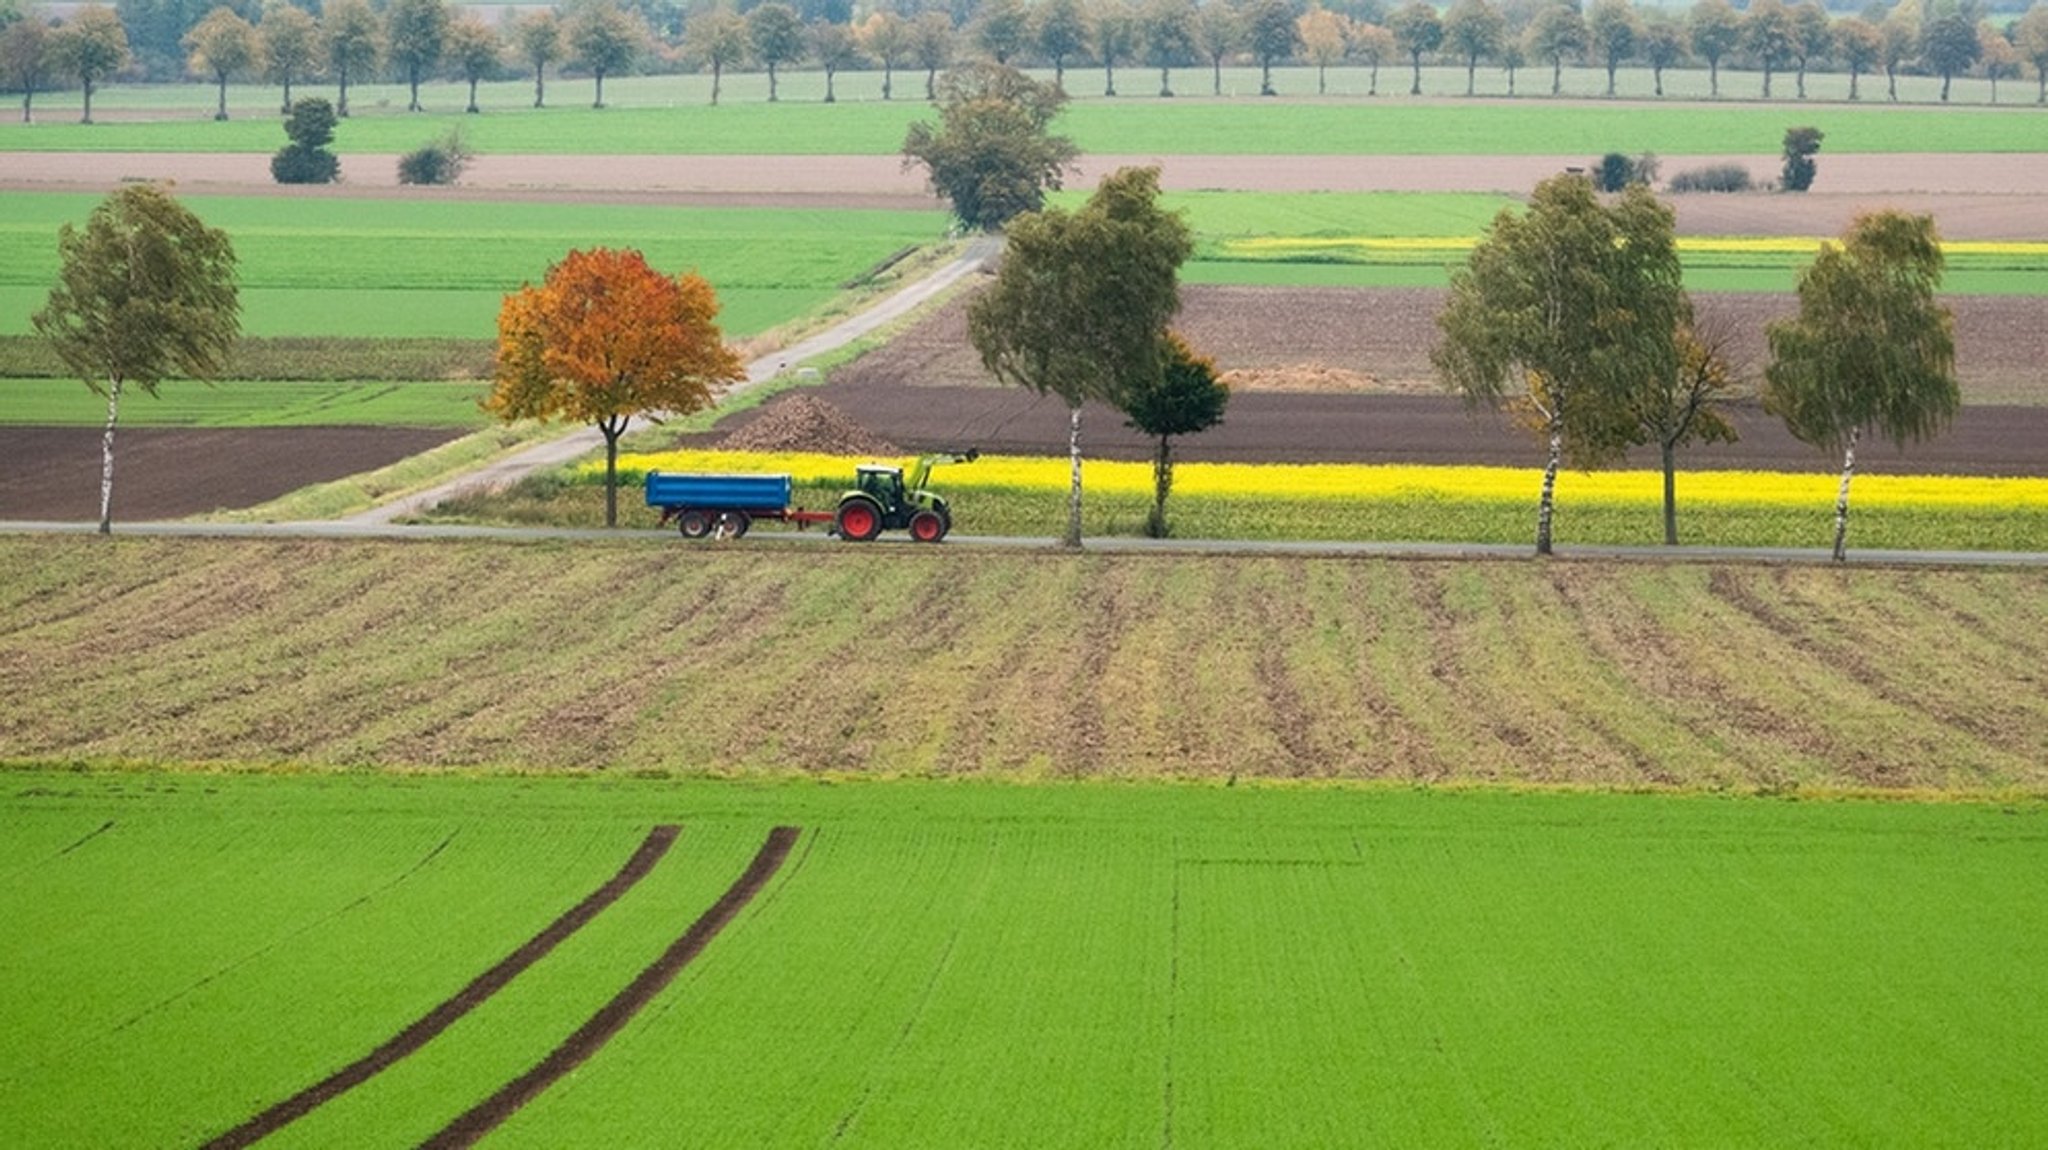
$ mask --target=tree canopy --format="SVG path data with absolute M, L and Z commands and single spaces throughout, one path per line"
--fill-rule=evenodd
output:
M 1048 190 L 1060 189 L 1064 173 L 1077 152 L 1069 138 L 1050 134 L 1050 124 L 1066 101 L 1063 92 L 1004 65 L 976 63 L 949 70 L 938 87 L 939 124 L 919 121 L 910 125 L 902 151 L 907 161 L 925 164 L 932 188 L 951 203 L 956 217 L 966 227 L 993 232 L 1021 213 L 1038 210 Z
M 227 87 L 229 80 L 257 70 L 262 58 L 261 45 L 256 27 L 229 7 L 216 7 L 186 34 L 182 42 L 189 53 L 188 66 L 195 74 L 212 77 L 216 81 L 218 98 L 215 121 L 228 120 Z
M 1952 420 L 1961 403 L 1954 371 L 1953 318 L 1935 298 L 1945 262 L 1932 217 L 1886 210 L 1857 217 L 1838 245 L 1826 245 L 1798 278 L 1799 313 L 1766 328 L 1771 357 L 1765 372 L 1764 403 L 1799 440 L 1845 456 L 1837 509 L 1834 557 L 1844 559 L 1849 493 L 1856 447 L 1863 432 L 1876 432 L 1900 446 L 1935 435 Z
M 1511 398 L 1525 406 L 1549 444 L 1538 513 L 1536 551 L 1549 554 L 1555 474 L 1564 455 L 1587 467 L 1613 459 L 1643 435 L 1631 401 L 1645 382 L 1677 374 L 1679 328 L 1690 317 L 1677 259 L 1674 212 L 1643 186 L 1633 185 L 1603 204 L 1588 178 L 1565 173 L 1538 184 L 1524 213 L 1506 209 L 1493 221 L 1464 268 L 1452 273 L 1450 297 L 1437 319 L 1444 338 L 1431 354 L 1440 379 L 1472 402 L 1496 408 Z
M 1214 362 L 1194 351 L 1179 335 L 1170 332 L 1164 337 L 1160 373 L 1120 397 L 1119 404 L 1129 427 L 1154 438 L 1154 504 L 1147 518 L 1146 533 L 1152 538 L 1164 538 L 1171 534 L 1165 510 L 1173 478 L 1172 442 L 1175 437 L 1198 433 L 1220 423 L 1229 399 L 1229 389 L 1218 380 Z
M 289 3 L 265 8 L 258 27 L 264 61 L 264 77 L 282 85 L 281 111 L 288 114 L 292 103 L 292 85 L 296 79 L 313 74 L 319 63 L 322 49 L 320 25 L 310 13 Z
M 83 97 L 81 123 L 91 123 L 92 97 L 98 84 L 127 66 L 132 58 L 125 28 L 113 9 L 100 4 L 87 4 L 76 12 L 70 20 L 55 30 L 51 37 L 50 52 L 59 69 L 80 81 Z
M 234 249 L 226 233 L 208 226 L 161 187 L 146 184 L 124 187 L 96 206 L 82 230 L 66 223 L 59 232 L 60 272 L 45 307 L 32 316 L 32 328 L 88 387 L 109 400 L 102 447 L 101 533 L 110 531 L 115 432 L 122 390 L 131 383 L 153 396 L 163 380 L 176 374 L 207 379 L 219 373 L 240 332 Z
M 389 61 L 404 72 L 409 88 L 408 111 L 422 111 L 417 91 L 422 77 L 437 66 L 442 57 L 451 17 L 446 0 L 392 0 L 385 12 L 385 44 Z
M 691 412 L 710 406 L 719 391 L 746 378 L 743 367 L 725 343 L 715 321 L 718 305 L 710 284 L 693 273 L 671 278 L 653 269 L 638 251 L 599 248 L 572 252 L 550 268 L 541 286 L 526 285 L 505 297 L 499 314 L 494 388 L 485 405 L 503 421 L 565 419 L 595 425 L 606 440 L 606 526 L 616 525 L 616 461 L 618 440 L 634 416 Z
M 598 0 L 577 11 L 567 24 L 566 37 L 574 57 L 593 75 L 595 90 L 593 108 L 604 108 L 603 85 L 606 74 L 625 71 L 630 68 L 651 38 L 643 20 L 608 0 Z
M 1082 405 L 1091 398 L 1120 406 L 1123 398 L 1155 383 L 1162 371 L 1163 336 L 1178 307 L 1178 269 L 1192 251 L 1191 231 L 1178 215 L 1159 209 L 1157 168 L 1124 168 L 1106 177 L 1085 205 L 1074 213 L 1055 209 L 1018 216 L 1008 231 L 1007 249 L 995 283 L 969 305 L 969 334 L 986 368 L 1001 381 L 1060 396 L 1069 405 L 1071 476 L 1066 544 L 1080 546 L 1081 476 L 1080 433 Z

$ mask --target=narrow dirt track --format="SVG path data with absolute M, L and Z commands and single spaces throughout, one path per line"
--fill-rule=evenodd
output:
M 204 1144 L 203 1150 L 226 1150 L 250 1146 L 372 1077 L 411 1054 L 495 994 L 520 973 L 541 959 L 643 879 L 670 849 L 680 832 L 678 825 L 656 825 L 616 874 L 536 935 L 437 1006 L 366 1055 Z
M 532 1099 L 597 1052 L 687 966 L 726 927 L 778 871 L 801 832 L 797 827 L 779 826 L 772 829 L 751 863 L 734 884 L 648 967 L 542 1061 L 422 1143 L 421 1150 L 454 1150 L 474 1145 Z

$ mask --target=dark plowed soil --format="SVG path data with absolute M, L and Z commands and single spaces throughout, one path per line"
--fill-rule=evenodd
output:
M 447 1150 L 473 1145 L 533 1098 L 596 1052 L 675 978 L 774 876 L 799 836 L 799 827 L 774 827 L 750 864 L 736 882 L 650 965 L 541 1062 L 421 1144 L 423 1150 Z
M 256 505 L 302 487 L 385 466 L 459 437 L 461 429 L 337 427 L 327 428 L 209 429 L 133 428 L 116 432 L 113 508 L 114 521 L 168 519 Z M 100 513 L 101 431 L 91 428 L 0 427 L 0 520 L 96 521 Z
M 1197 350 L 1213 358 L 1220 369 L 1327 367 L 1369 376 L 1379 390 L 1440 394 L 1427 355 L 1440 336 L 1435 323 L 1446 293 L 1437 289 L 1284 288 L 1196 285 L 1182 290 L 1182 310 L 1175 325 Z M 1958 296 L 1943 300 L 1955 313 L 1958 376 L 1966 403 L 2048 405 L 2048 301 L 2023 297 Z M 885 346 L 832 373 L 834 383 L 886 381 L 922 385 L 991 383 L 967 337 L 965 300 L 958 300 L 921 320 Z M 1765 325 L 1796 312 L 1797 300 L 1790 295 L 1701 293 L 1694 298 L 1702 325 L 1715 325 L 1731 332 L 1730 356 L 1744 375 L 1755 376 L 1766 362 Z M 848 406 L 848 412 L 878 434 L 901 439 L 893 428 L 871 422 Z M 844 408 L 837 395 L 828 389 L 823 396 Z
M 1393 394 L 1253 394 L 1234 395 L 1222 426 L 1177 441 L 1176 457 L 1188 461 L 1540 465 L 1540 444 L 1505 416 L 1469 411 L 1454 397 Z M 864 426 L 883 430 L 910 451 L 969 445 L 1002 454 L 1064 455 L 1067 442 L 1067 413 L 1063 401 L 1017 389 L 982 387 L 913 387 L 872 382 L 827 385 L 824 395 Z M 1873 472 L 2048 477 L 2048 407 L 1967 407 L 1947 433 L 1899 452 L 1888 444 L 1864 445 L 1858 463 Z M 1742 439 L 1733 444 L 1687 447 L 1680 455 L 1686 469 L 1827 470 L 1840 461 L 1792 439 L 1776 420 L 1751 403 L 1733 412 Z M 1111 409 L 1093 404 L 1084 412 L 1083 453 L 1094 458 L 1149 459 L 1150 446 Z M 1627 460 L 1634 467 L 1655 468 L 1655 453 L 1640 449 Z
M 1427 359 L 1444 293 L 1429 289 L 1287 289 L 1199 286 L 1187 288 L 1178 328 L 1227 373 L 1247 373 L 1220 427 L 1182 440 L 1179 456 L 1190 460 L 1530 465 L 1538 458 L 1534 440 L 1503 416 L 1470 412 L 1436 385 Z M 933 312 L 889 344 L 834 372 L 820 396 L 860 424 L 910 450 L 972 446 L 1005 453 L 1062 454 L 1066 445 L 1066 412 L 1060 400 L 994 384 L 968 342 L 963 301 Z M 1948 432 L 1900 453 L 1884 443 L 1865 450 L 1862 458 L 1876 470 L 1984 475 L 2048 476 L 2048 317 L 2040 300 L 1996 297 L 1953 298 L 1965 410 Z M 1687 468 L 1811 469 L 1833 466 L 1833 459 L 1794 440 L 1752 401 L 1736 405 L 1733 417 L 1742 438 L 1735 444 L 1685 449 Z M 1729 352 L 1744 375 L 1753 377 L 1764 358 L 1763 325 L 1797 306 L 1788 296 L 1713 294 L 1697 298 L 1702 319 L 1735 333 Z M 1099 458 L 1145 458 L 1148 446 L 1106 406 L 1084 416 L 1084 448 Z M 1654 467 L 1654 454 L 1639 451 L 1629 462 Z
M 459 991 L 368 1054 L 321 1081 L 271 1107 L 205 1144 L 204 1150 L 221 1150 L 252 1145 L 414 1052 L 488 998 L 586 924 L 640 881 L 667 852 L 680 832 L 676 825 L 657 825 L 614 876 L 532 938 Z

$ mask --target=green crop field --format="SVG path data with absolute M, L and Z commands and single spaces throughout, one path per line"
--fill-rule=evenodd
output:
M 2048 1008 L 2032 990 L 2048 957 L 2036 903 L 2048 853 L 2048 808 L 2019 805 L 1810 803 L 1695 797 L 1163 785 L 727 784 L 667 780 L 86 773 L 17 768 L 0 774 L 0 969 L 37 992 L 0 998 L 0 1142 L 44 1148 L 197 1144 L 360 1056 L 479 974 L 612 874 L 652 825 L 679 824 L 677 844 L 620 900 L 425 1046 L 263 1144 L 410 1147 L 542 1057 L 672 941 L 735 877 L 773 824 L 802 828 L 792 857 L 708 949 L 586 1064 L 513 1115 L 491 1145 L 757 1145 L 1309 1147 L 1360 1144 L 1978 1146 L 2048 1139 Z
M 477 383 L 286 383 L 231 380 L 212 385 L 176 379 L 161 385 L 157 396 L 123 404 L 120 421 L 123 427 L 271 427 L 353 425 L 443 427 L 483 427 L 493 422 L 479 405 L 488 388 Z M 0 379 L 0 425 L 99 426 L 106 418 L 105 402 L 76 381 L 49 379 Z
M 935 211 L 795 210 L 317 198 L 194 196 L 181 199 L 211 225 L 227 230 L 236 245 L 244 304 L 243 331 L 258 336 L 415 337 L 491 338 L 502 295 L 543 277 L 549 265 L 575 247 L 637 247 L 664 271 L 696 270 L 714 285 L 723 307 L 719 321 L 729 336 L 754 334 L 803 315 L 839 293 L 840 287 L 907 246 L 931 243 L 945 233 L 945 215 Z M 56 235 L 63 222 L 83 223 L 98 196 L 15 192 L 0 197 L 0 335 L 23 334 L 58 272 Z
M 1738 102 L 1590 103 L 1580 101 L 1238 100 L 1077 99 L 1055 124 L 1085 152 L 1098 154 L 1445 155 L 1600 155 L 1609 151 L 1671 155 L 1774 153 L 1789 122 L 1809 123 L 1825 130 L 1827 153 L 2026 152 L 2039 149 L 2044 118 L 2031 108 L 1792 105 Z M 368 107 L 339 127 L 334 146 L 343 156 L 407 152 L 457 126 L 479 153 L 889 155 L 900 150 L 908 124 L 934 114 L 921 100 L 847 100 L 832 104 L 794 98 L 775 104 L 734 99 L 713 108 L 700 99 L 662 95 L 683 78 L 644 78 L 600 112 L 568 102 L 541 111 L 517 105 L 516 84 L 501 89 L 508 103 L 483 116 L 463 116 L 452 88 L 421 115 Z M 214 123 L 195 107 L 195 118 L 66 123 L 53 108 L 35 126 L 0 125 L 0 151 L 136 151 L 275 152 L 285 141 L 269 100 L 275 89 L 250 89 L 251 109 L 241 118 Z

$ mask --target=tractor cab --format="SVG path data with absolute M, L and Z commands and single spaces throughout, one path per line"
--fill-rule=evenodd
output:
M 885 516 L 894 517 L 902 511 L 905 501 L 903 474 L 901 467 L 878 465 L 858 466 L 856 474 L 856 489 L 874 499 Z

